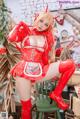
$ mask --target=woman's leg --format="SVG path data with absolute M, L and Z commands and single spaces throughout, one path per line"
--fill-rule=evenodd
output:
M 67 60 L 65 61 L 61 61 L 59 64 L 59 66 L 58 68 L 60 73 L 61 73 L 61 76 L 57 85 L 54 91 L 52 91 L 51 95 L 50 93 L 50 98 L 51 98 L 56 101 L 59 107 L 64 110 L 68 108 L 68 106 L 63 100 L 61 95 L 63 90 L 69 79 L 72 75 L 75 70 L 75 66 L 73 61 L 71 60 Z M 44 77 L 47 78 L 48 77 L 49 79 L 50 73 L 52 76 L 52 72 L 51 74 L 52 70 L 53 70 L 54 73 L 54 70 L 52 69 L 50 67 L 49 69 L 46 76 Z M 52 65 L 51 63 L 52 67 L 56 68 L 54 66 L 54 62 Z M 52 77 L 51 75 L 50 79 Z M 58 66 L 58 65 L 55 65 L 57 66 Z M 51 71 L 49 70 L 51 69 Z
M 19 94 L 21 100 L 22 108 L 22 113 L 21 114 L 22 118 L 20 119 L 31 119 L 31 113 L 30 115 L 32 105 L 31 104 L 31 98 L 30 100 L 31 96 L 31 81 L 30 80 L 26 80 L 26 79 L 20 77 L 16 77 L 16 88 Z
M 47 73 L 43 79 L 41 80 L 44 81 L 49 80 L 58 75 L 59 75 L 59 69 L 60 61 L 52 63 L 49 65 L 49 67 Z M 47 67 L 46 69 L 47 66 L 44 67 L 45 73 L 46 71 Z
M 70 78 L 75 70 L 75 66 L 73 61 L 71 60 L 65 60 L 67 61 L 60 62 L 59 69 L 60 74 L 61 72 L 61 76 L 59 80 L 58 84 L 55 89 L 56 90 L 52 91 L 51 95 L 50 93 L 50 98 L 51 98 L 57 102 L 58 106 L 59 107 L 64 110 L 65 110 L 70 106 L 64 102 L 61 95 L 64 88 Z

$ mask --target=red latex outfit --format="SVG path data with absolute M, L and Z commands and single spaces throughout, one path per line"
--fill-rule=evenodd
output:
M 25 23 L 21 22 L 11 31 L 11 32 L 8 37 L 8 40 L 11 42 L 22 42 L 22 48 L 20 48 L 21 54 L 22 52 L 21 61 L 12 68 L 11 72 L 14 77 L 16 76 L 20 76 L 25 78 L 29 80 L 36 80 L 44 78 L 46 74 L 48 69 L 49 69 L 48 58 L 48 54 L 51 49 L 52 44 L 53 46 L 54 40 L 54 39 L 51 32 L 48 30 L 41 32 L 37 31 L 35 28 L 31 30 L 29 28 Z M 59 82 L 55 89 L 50 95 L 51 98 L 56 101 L 59 107 L 64 110 L 68 108 L 68 106 L 63 100 L 61 96 L 61 94 L 65 86 L 69 79 L 72 75 L 75 69 L 75 66 L 73 61 L 71 60 L 66 60 L 68 61 L 60 62 L 59 68 L 59 72 L 62 74 L 59 80 Z M 33 44 L 33 38 L 30 37 L 35 36 L 37 35 L 38 36 L 42 36 L 43 43 L 38 45 L 37 43 L 37 46 Z M 32 70 L 27 70 L 28 68 L 28 66 L 30 66 L 29 68 Z M 34 72 L 31 72 L 33 69 L 34 71 Z M 37 69 L 37 72 L 35 72 L 36 69 Z M 31 62 L 30 63 L 30 64 L 27 63 Z M 26 119 L 25 117 L 24 119 Z M 35 39 L 34 40 L 35 42 Z M 33 67 L 35 68 L 32 68 Z M 32 76 L 33 75 L 35 76 Z
M 45 63 L 46 64 L 48 64 L 48 55 L 47 55 L 50 49 L 51 49 L 51 45 L 52 45 L 54 41 L 53 40 L 52 34 L 51 34 L 47 31 L 41 32 L 41 33 L 36 30 L 35 28 L 31 30 L 29 28 L 25 23 L 21 22 L 11 31 L 11 32 L 8 37 L 8 40 L 11 42 L 22 42 L 22 48 L 19 49 L 22 55 L 21 57 L 21 61 L 12 68 L 11 72 L 14 77 L 17 76 L 23 77 L 30 80 L 36 80 L 40 79 L 44 77 L 48 69 L 48 66 L 47 66 L 44 68 Z M 37 43 L 35 42 L 38 41 Z

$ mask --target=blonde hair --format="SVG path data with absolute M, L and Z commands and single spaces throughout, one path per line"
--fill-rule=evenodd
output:
M 36 26 L 40 19 L 47 19 L 49 22 L 49 27 L 52 27 L 53 23 L 53 15 L 49 12 L 41 12 L 34 22 L 33 26 Z

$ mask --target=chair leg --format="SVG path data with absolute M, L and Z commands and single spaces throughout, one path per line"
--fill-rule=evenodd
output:
M 61 119 L 61 116 L 59 111 L 57 111 L 56 114 L 57 119 Z
M 43 112 L 40 112 L 39 115 L 39 119 L 42 119 L 43 115 Z
M 37 110 L 36 115 L 36 119 L 39 119 L 39 112 Z

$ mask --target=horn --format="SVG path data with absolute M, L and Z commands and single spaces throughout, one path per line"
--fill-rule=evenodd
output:
M 39 15 L 38 13 L 35 13 L 34 16 L 35 17 L 34 20 L 35 21 Z
M 45 12 L 48 12 L 48 3 L 45 10 Z

